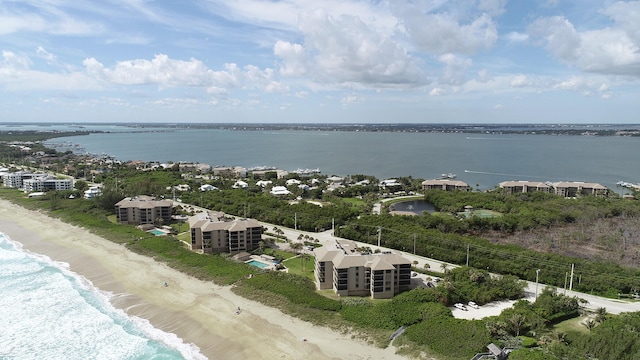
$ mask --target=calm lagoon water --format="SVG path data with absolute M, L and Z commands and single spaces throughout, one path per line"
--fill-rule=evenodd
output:
M 82 145 L 87 153 L 111 155 L 122 161 L 135 160 L 169 162 L 186 161 L 204 163 L 214 166 L 272 166 L 291 171 L 299 168 L 320 169 L 323 174 L 343 176 L 353 174 L 373 175 L 381 179 L 403 176 L 428 179 L 436 178 L 445 173 L 452 173 L 474 188 L 489 189 L 506 180 L 557 181 L 576 181 L 597 182 L 614 190 L 618 181 L 640 183 L 640 168 L 637 164 L 637 155 L 640 151 L 640 137 L 612 137 L 533 135 L 476 135 L 456 133 L 427 133 L 328 131 L 250 131 L 211 129 L 167 129 L 145 132 L 116 132 L 54 139 L 49 142 L 61 144 L 69 142 Z
M 411 212 L 420 215 L 424 212 L 435 212 L 434 206 L 430 203 L 423 200 L 413 200 L 409 201 L 405 201 L 393 204 L 392 209 L 396 211 Z

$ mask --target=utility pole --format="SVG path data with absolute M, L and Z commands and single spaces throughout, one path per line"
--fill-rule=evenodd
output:
M 416 252 L 416 235 L 414 232 L 413 237 L 413 253 L 415 256 Z
M 469 256 L 470 244 L 467 244 L 467 250 L 466 265 L 468 268 L 469 264 Z
M 297 230 L 297 212 L 295 212 L 294 215 L 294 230 Z
M 535 294 L 535 298 L 537 301 L 538 293 L 538 282 L 540 269 L 537 269 L 536 272 L 536 281 Z
M 569 287 L 569 291 L 572 291 L 572 287 L 574 272 L 574 264 L 572 264 L 571 267 L 571 273 Z
M 381 244 L 381 228 L 379 225 L 378 230 L 378 240 L 377 244 L 379 248 Z

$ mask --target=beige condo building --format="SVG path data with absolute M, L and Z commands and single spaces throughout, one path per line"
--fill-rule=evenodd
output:
M 127 197 L 115 204 L 115 210 L 118 223 L 138 225 L 149 224 L 155 224 L 160 221 L 165 222 L 171 221 L 173 202 L 170 200 L 156 200 L 156 198 L 148 196 L 137 196 L 133 197 Z
M 411 280 L 411 262 L 403 257 L 390 252 L 370 254 L 362 254 L 356 250 L 356 246 L 354 242 L 344 240 L 336 241 L 314 249 L 316 286 L 319 290 L 326 289 L 333 289 L 338 296 L 368 296 L 375 299 L 387 299 L 409 289 Z
M 219 212 L 211 211 L 205 211 L 189 217 L 189 222 L 191 238 L 191 249 L 208 253 L 229 253 L 233 254 L 245 251 L 251 251 L 258 248 L 262 239 L 262 235 L 263 227 L 256 219 L 236 219 L 230 218 Z

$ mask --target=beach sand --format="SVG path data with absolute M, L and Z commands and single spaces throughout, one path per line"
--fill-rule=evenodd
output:
M 233 293 L 230 287 L 223 287 L 188 276 L 150 258 L 128 251 L 123 245 L 119 245 L 92 234 L 85 229 L 67 224 L 38 212 L 29 210 L 0 199 L 0 230 L 32 252 L 46 255 L 56 261 L 68 263 L 71 270 L 87 278 L 98 288 L 113 294 L 112 303 L 131 315 L 146 319 L 157 328 L 177 335 L 186 343 L 192 343 L 199 347 L 201 353 L 212 359 L 407 359 L 396 354 L 392 346 L 385 349 L 380 349 L 345 335 L 320 326 L 316 326 L 284 314 L 278 310 L 241 297 Z M 236 314 L 238 306 L 243 310 Z

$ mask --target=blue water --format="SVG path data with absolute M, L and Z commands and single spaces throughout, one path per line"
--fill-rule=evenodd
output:
M 27 360 L 118 359 L 159 359 L 205 359 L 194 345 L 186 344 L 175 335 L 158 330 L 143 319 L 128 316 L 125 312 L 114 308 L 109 301 L 109 295 L 99 291 L 86 279 L 68 270 L 66 264 L 54 262 L 47 257 L 27 252 L 18 244 L 0 232 L 0 317 L 2 324 L 0 334 L 0 359 Z
M 252 261 L 248 261 L 247 264 L 263 269 L 268 267 L 268 265 L 264 263 L 254 260 L 250 260 Z
M 542 181 L 575 181 L 596 182 L 615 190 L 617 181 L 640 183 L 640 168 L 637 164 L 637 155 L 640 151 L 640 137 L 554 136 L 550 135 L 431 133 L 328 131 L 291 131 L 287 130 L 261 131 L 250 131 L 215 129 L 156 129 L 152 132 L 121 132 L 127 128 L 120 127 L 118 132 L 52 139 L 48 143 L 72 143 L 82 145 L 88 153 L 112 155 L 120 161 L 136 160 L 166 162 L 186 161 L 203 163 L 215 166 L 272 166 L 291 171 L 300 168 L 319 168 L 324 175 L 338 175 L 367 174 L 382 179 L 403 176 L 426 179 L 436 178 L 445 173 L 452 173 L 475 189 L 492 189 L 502 181 L 519 180 Z

